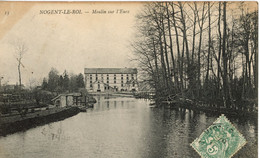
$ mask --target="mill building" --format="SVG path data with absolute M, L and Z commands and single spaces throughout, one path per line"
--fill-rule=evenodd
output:
M 99 92 L 114 91 L 112 92 L 121 91 L 137 91 L 138 89 L 137 76 L 137 69 L 135 68 L 86 68 L 84 69 L 85 79 L 85 85 L 86 89 L 90 92 Z

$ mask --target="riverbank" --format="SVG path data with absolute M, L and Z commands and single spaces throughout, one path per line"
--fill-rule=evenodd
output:
M 95 98 L 94 98 L 84 90 L 79 91 L 81 92 L 73 93 L 69 93 L 57 94 L 54 98 L 53 94 L 46 97 L 42 91 L 32 92 L 28 91 L 22 92 L 15 92 L 15 91 L 8 93 L 0 93 L 0 136 L 28 129 L 34 127 L 38 125 L 42 125 L 50 122 L 57 121 L 73 116 L 77 114 L 81 111 L 86 111 L 87 108 L 91 108 L 96 102 Z
M 24 116 L 18 115 L 20 114 L 15 115 L 3 116 L 0 117 L 0 136 L 5 136 L 5 135 L 28 129 L 34 127 L 56 121 L 62 120 L 69 117 L 73 116 L 79 113 L 80 109 L 77 107 L 61 107 L 57 108 L 56 107 L 48 109 L 47 109 L 30 113 L 28 113 Z
M 258 115 L 258 110 L 256 109 L 240 108 L 242 109 L 235 108 L 219 107 L 215 106 L 211 106 L 204 104 L 195 103 L 191 100 L 187 99 L 188 100 L 177 101 L 179 100 L 167 101 L 162 101 L 160 102 L 164 107 L 172 109 L 177 109 L 182 108 L 191 110 L 195 111 L 199 111 L 211 114 L 219 114 L 217 115 L 223 114 L 231 116 L 248 117 L 257 119 Z

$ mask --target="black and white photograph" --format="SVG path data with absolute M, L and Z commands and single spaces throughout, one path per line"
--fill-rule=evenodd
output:
M 200 158 L 258 158 L 258 14 L 258 1 L 193 1 L 107 2 L 81 2 L 3 1 L 0 4 L 0 158 Z

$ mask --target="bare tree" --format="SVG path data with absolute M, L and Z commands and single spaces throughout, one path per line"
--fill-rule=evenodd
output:
M 24 67 L 23 63 L 22 65 L 22 60 L 24 56 L 24 55 L 28 50 L 28 49 L 25 43 L 23 43 L 25 42 L 19 39 L 12 43 L 14 49 L 14 53 L 15 59 L 16 59 L 18 63 L 17 68 L 18 68 L 19 84 L 20 89 L 22 85 L 22 77 L 21 70 L 21 66 Z
M 153 84 L 156 91 L 161 98 L 181 94 L 183 98 L 188 98 L 197 102 L 203 102 L 210 106 L 225 106 L 228 108 L 233 108 L 236 101 L 236 106 L 240 106 L 243 102 L 249 99 L 255 99 L 253 93 L 257 93 L 257 62 L 258 47 L 257 43 L 258 39 L 257 32 L 258 25 L 257 16 L 257 11 L 244 13 L 227 9 L 230 3 L 224 2 L 205 2 L 201 3 L 193 2 L 155 2 L 146 4 L 143 11 L 137 16 L 137 20 L 140 22 L 138 26 L 138 38 L 134 42 L 133 48 L 141 69 L 149 74 L 149 82 Z M 240 9 L 238 1 L 236 9 Z

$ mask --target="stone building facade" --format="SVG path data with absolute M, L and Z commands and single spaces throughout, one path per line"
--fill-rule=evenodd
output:
M 137 91 L 138 89 L 137 76 L 137 69 L 135 68 L 85 68 L 84 72 L 85 76 L 85 85 L 86 89 L 90 92 L 96 92 L 115 91 Z

